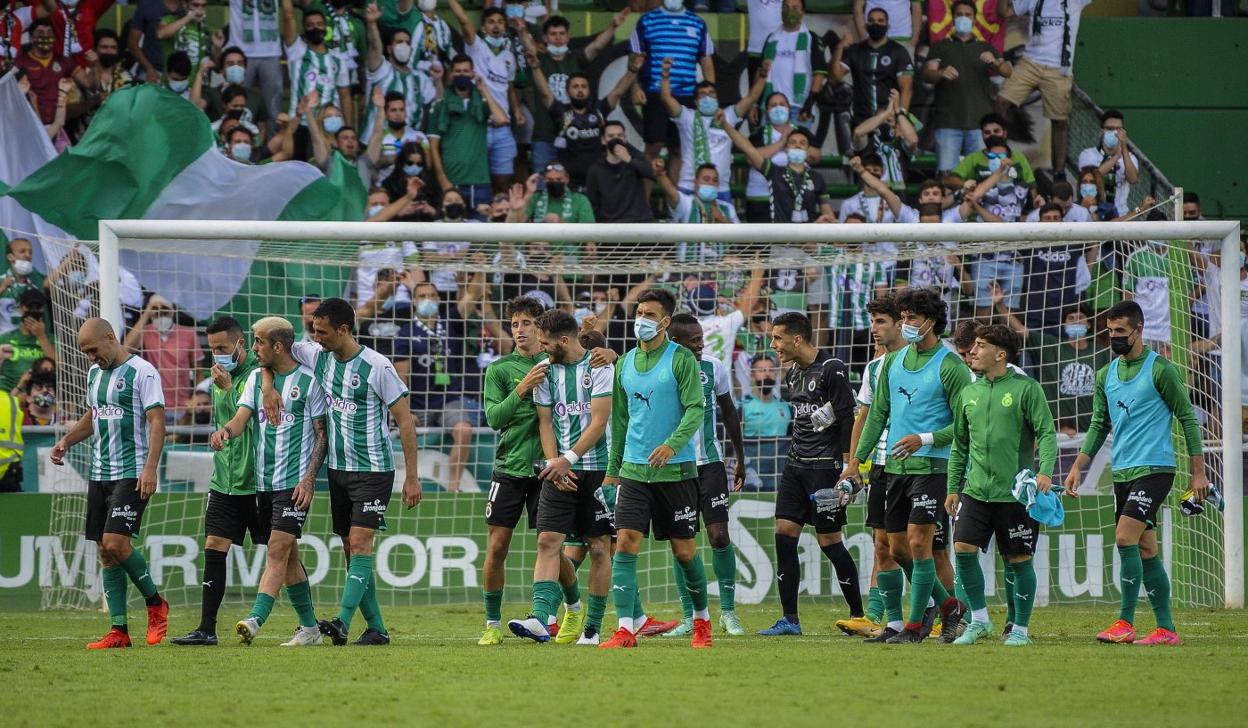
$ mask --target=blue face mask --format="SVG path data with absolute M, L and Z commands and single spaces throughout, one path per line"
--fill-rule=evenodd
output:
M 231 157 L 235 160 L 242 163 L 246 163 L 250 161 L 252 148 L 250 144 L 243 142 L 233 144 L 230 148 Z
M 525 17 L 525 9 L 524 5 L 512 4 L 505 6 L 505 14 L 507 18 L 521 18 Z
M 915 326 L 908 324 L 902 324 L 901 329 L 901 333 L 904 340 L 910 343 L 916 343 L 922 341 L 924 335 L 920 327 Z
M 718 189 L 715 185 L 700 184 L 697 189 L 697 197 L 704 202 L 710 202 L 716 199 L 718 195 Z
M 1076 323 L 1074 324 L 1068 324 L 1064 325 L 1064 332 L 1067 337 L 1071 339 L 1078 339 L 1084 337 L 1090 329 L 1086 323 Z
M 1000 168 L 1001 164 L 1001 158 L 991 157 L 988 160 L 988 169 L 990 172 L 996 172 Z
M 1113 150 L 1118 146 L 1119 140 L 1116 130 L 1103 130 L 1102 145 L 1106 150 Z
M 1098 195 L 1098 187 L 1094 184 L 1081 184 L 1079 188 L 1081 197 L 1086 198 L 1096 198 Z
M 408 164 L 403 167 L 403 171 L 407 176 L 412 177 L 418 176 L 423 172 L 423 168 L 421 165 L 413 164 Z
M 788 107 L 779 106 L 771 108 L 768 112 L 769 119 L 773 125 L 782 125 L 788 122 L 790 117 L 790 113 Z
M 337 133 L 344 126 L 344 121 L 342 117 L 338 116 L 334 116 L 325 118 L 322 123 L 325 132 L 332 135 Z
M 432 318 L 436 316 L 438 312 L 438 305 L 436 301 L 426 298 L 418 302 L 415 308 L 417 315 L 422 318 Z
M 719 109 L 717 97 L 713 96 L 702 96 L 697 103 L 698 111 L 704 116 L 714 116 Z
M 643 342 L 648 342 L 654 339 L 658 334 L 658 323 L 650 319 L 642 317 L 639 317 L 634 320 L 634 332 L 637 338 Z
M 954 18 L 954 28 L 956 33 L 962 35 L 966 35 L 971 33 L 973 28 L 973 21 L 972 17 L 960 16 Z
M 800 165 L 805 163 L 807 156 L 806 150 L 801 148 L 791 148 L 787 150 L 788 162 L 791 165 Z
M 566 45 L 553 45 L 547 44 L 546 48 L 549 54 L 556 56 L 565 56 L 569 51 L 569 47 Z
M 213 355 L 214 364 L 219 365 L 227 372 L 231 372 L 235 370 L 238 364 L 233 353 L 225 355 Z
M 224 78 L 228 84 L 242 84 L 245 79 L 245 68 L 242 66 L 229 66 L 224 69 Z

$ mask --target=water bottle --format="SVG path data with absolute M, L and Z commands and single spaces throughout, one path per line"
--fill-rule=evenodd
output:
M 810 500 L 818 506 L 845 507 L 852 502 L 855 489 L 852 480 L 844 479 L 832 487 L 819 489 L 810 495 Z

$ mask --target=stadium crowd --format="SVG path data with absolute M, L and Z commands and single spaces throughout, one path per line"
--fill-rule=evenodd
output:
M 736 12 L 735 2 L 629 2 L 598 35 L 573 39 L 569 22 L 540 3 L 488 1 L 480 13 L 446 0 L 453 24 L 440 17 L 434 0 L 230 2 L 226 27 L 210 26 L 206 0 L 141 0 L 122 34 L 96 25 L 112 0 L 37 0 L 0 9 L 0 72 L 12 64 L 58 151 L 79 141 L 110 94 L 133 83 L 157 83 L 204 110 L 222 152 L 242 165 L 302 159 L 328 171 L 336 162 L 354 166 L 367 193 L 369 221 L 690 223 L 787 222 L 815 224 L 1041 222 L 1166 219 L 1151 197 L 1128 201 L 1141 173 L 1123 114 L 1106 110 L 1096 146 L 1068 151 L 1073 59 L 1084 0 L 1045 4 L 1036 0 L 930 2 L 856 1 L 850 32 L 829 38 L 808 29 L 804 0 L 748 2 L 750 85 L 745 95 L 716 82 L 715 43 L 699 11 Z M 492 261 L 468 243 L 411 241 L 364 245 L 346 297 L 355 305 L 361 341 L 391 359 L 410 388 L 417 424 L 450 432 L 455 468 L 464 468 L 475 428 L 486 425 L 480 397 L 484 367 L 513 348 L 501 303 L 523 294 L 567 311 L 622 351 L 638 296 L 652 288 L 670 289 L 703 326 L 708 353 L 729 367 L 746 437 L 778 474 L 792 412 L 779 397 L 779 362 L 770 347 L 770 321 L 788 310 L 810 314 L 818 346 L 830 349 L 858 375 L 874 354 L 867 304 L 878 294 L 907 287 L 936 287 L 951 307 L 951 345 L 966 353 L 977 322 L 1004 322 L 1027 341 L 1021 363 L 1042 382 L 1067 437 L 1087 430 L 1094 374 L 1108 359 L 1099 315 L 1126 294 L 1145 309 L 1148 344 L 1164 353 L 1170 343 L 1171 288 L 1184 286 L 1205 382 L 1217 381 L 1218 255 L 1206 246 L 1189 250 L 1193 280 L 1172 277 L 1167 241 L 1117 241 L 962 256 L 953 244 L 933 247 L 931 258 L 887 262 L 892 243 L 863 243 L 882 261 L 794 268 L 768 265 L 769 259 L 828 252 L 825 246 L 759 251 L 690 242 L 647 271 L 609 276 L 565 275 L 560 268 L 595 261 L 597 245 L 502 244 L 493 262 L 524 272 L 458 274 L 435 267 L 452 260 Z M 82 274 L 70 260 L 45 276 L 32 269 L 34 241 L 14 237 L 6 246 L 9 269 L 0 282 L 0 384 L 13 393 L 30 423 L 56 423 L 56 351 L 51 339 L 48 296 L 59 280 Z M 161 374 L 170 417 L 189 425 L 211 423 L 211 362 L 203 329 L 168 297 L 133 288 L 123 345 L 151 361 Z M 1051 158 L 1067 161 L 1039 176 L 1009 138 L 1018 109 L 1036 92 L 1051 126 Z M 859 189 L 835 200 L 820 159 L 830 146 L 821 115 L 847 115 L 853 147 L 839 150 Z M 610 88 L 596 88 L 587 72 L 632 13 L 640 16 L 628 41 L 627 66 Z M 1005 53 L 1004 19 L 1030 15 L 1022 56 Z M 300 299 L 307 339 L 313 310 L 334 284 Z M 1200 198 L 1190 191 L 1183 199 L 1183 219 L 1201 219 Z M 1206 417 L 1217 407 L 1210 384 L 1194 396 Z M 917 153 L 935 151 L 935 170 L 914 164 Z M 699 273 L 710 261 L 732 273 Z

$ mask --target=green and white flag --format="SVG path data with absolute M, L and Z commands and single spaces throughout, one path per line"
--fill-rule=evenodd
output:
M 98 236 L 98 221 L 105 219 L 258 220 L 361 220 L 365 193 L 356 176 L 333 168 L 329 177 L 302 161 L 249 166 L 227 158 L 217 147 L 207 117 L 191 103 L 161 87 L 147 84 L 115 92 L 98 112 L 81 141 L 19 181 L 9 181 L 8 199 L 21 207 L 11 214 L 12 204 L 0 209 L 0 226 L 21 229 L 27 214 L 42 236 L 52 227 L 68 233 L 64 237 L 92 240 Z M 340 281 L 344 276 L 325 267 L 255 261 L 262 243 L 252 240 L 144 241 L 144 251 L 122 249 L 121 263 L 144 287 L 166 296 L 199 320 L 209 318 L 219 311 L 242 310 L 295 314 L 293 300 L 304 292 L 307 278 L 316 278 L 315 287 L 327 295 L 323 281 Z M 0 157 L 24 150 L 30 130 L 21 130 L 0 124 Z M 213 258 L 169 252 L 192 247 L 201 252 L 207 245 L 217 254 Z M 44 248 L 51 265 L 61 257 Z M 339 167 L 350 164 L 338 157 Z

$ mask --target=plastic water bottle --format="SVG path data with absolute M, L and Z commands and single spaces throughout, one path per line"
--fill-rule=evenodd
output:
M 819 489 L 810 495 L 810 500 L 820 506 L 842 507 L 851 503 L 854 492 L 854 484 L 848 478 L 831 487 Z

